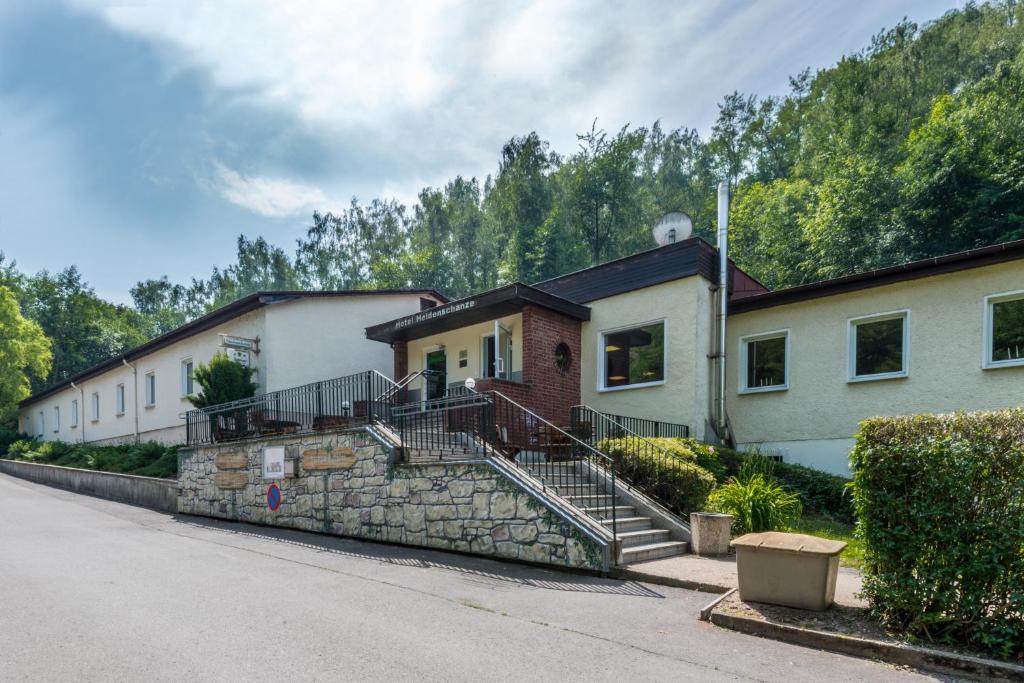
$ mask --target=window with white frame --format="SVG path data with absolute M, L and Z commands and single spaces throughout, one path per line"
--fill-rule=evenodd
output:
M 79 408 L 77 399 L 73 399 L 71 403 L 70 427 L 75 429 L 78 425 L 79 418 L 78 413 Z
M 849 381 L 859 381 L 894 378 L 907 376 L 909 365 L 909 338 L 908 311 L 897 311 L 851 319 L 849 333 Z
M 194 394 L 194 367 L 192 358 L 188 358 L 181 361 L 181 394 L 183 398 Z
M 38 426 L 37 433 L 39 438 L 43 437 L 45 430 L 45 413 L 41 409 L 38 413 Z
M 123 415 L 125 412 L 125 386 L 123 383 L 117 385 L 115 393 L 115 411 L 117 415 Z
M 985 344 L 984 367 L 989 368 L 1007 367 L 1024 365 L 1024 290 L 989 296 L 985 298 Z
M 789 330 L 781 330 L 772 332 L 742 337 L 740 341 L 740 393 L 776 391 L 787 389 L 789 382 L 788 376 L 789 364 Z
M 53 409 L 54 415 L 54 419 L 53 432 L 58 433 L 60 429 L 60 407 L 55 405 Z
M 91 418 L 93 422 L 99 421 L 100 416 L 100 398 L 98 392 L 93 392 L 91 396 Z
M 600 388 L 604 390 L 620 388 L 633 388 L 664 383 L 666 362 L 665 345 L 665 321 L 660 321 L 625 329 L 603 332 L 600 337 L 600 351 L 601 365 Z
M 147 372 L 144 379 L 145 395 L 145 404 L 148 408 L 154 406 L 156 402 L 156 395 L 155 372 Z

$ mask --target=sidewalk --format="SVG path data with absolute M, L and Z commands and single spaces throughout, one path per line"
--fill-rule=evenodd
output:
M 617 574 L 621 577 L 645 582 L 694 589 L 714 593 L 723 593 L 738 586 L 735 554 L 714 558 L 688 554 L 652 561 L 628 565 L 620 569 Z M 861 575 L 856 569 L 840 567 L 838 573 L 835 600 L 838 605 L 849 607 L 865 607 L 867 603 L 855 596 L 861 589 Z

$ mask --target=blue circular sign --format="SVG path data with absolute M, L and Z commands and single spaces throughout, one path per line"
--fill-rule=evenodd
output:
M 282 498 L 282 494 L 277 484 L 271 484 L 267 492 L 267 502 L 268 506 L 271 511 L 277 511 L 281 503 Z

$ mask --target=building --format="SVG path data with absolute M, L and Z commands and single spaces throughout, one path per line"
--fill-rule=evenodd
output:
M 367 338 L 391 345 L 396 378 L 429 371 L 411 386 L 410 401 L 442 398 L 473 377 L 476 390 L 496 389 L 556 424 L 569 425 L 569 409 L 577 403 L 605 413 L 687 425 L 697 439 L 717 440 L 718 361 L 726 361 L 726 436 L 737 445 L 835 473 L 848 474 L 847 456 L 860 420 L 876 415 L 1001 408 L 1024 405 L 1024 240 L 773 292 L 731 265 L 725 357 L 718 351 L 717 250 L 699 238 L 692 238 L 533 285 L 517 283 L 366 328 Z
M 557 425 L 570 426 L 574 405 L 607 414 L 652 420 L 706 441 L 722 440 L 831 472 L 848 474 L 847 456 L 859 422 L 870 416 L 999 408 L 1024 405 L 1024 240 L 772 292 L 730 263 L 725 342 L 719 339 L 718 251 L 700 238 L 691 238 L 531 285 L 515 283 L 450 302 L 432 291 L 265 293 L 245 298 L 21 402 L 21 429 L 48 439 L 114 441 L 133 438 L 181 441 L 190 370 L 236 336 L 243 345 L 258 340 L 257 348 L 240 350 L 257 368 L 261 394 L 372 369 L 404 381 L 403 401 L 423 404 L 466 392 L 467 379 L 477 392 L 495 390 Z M 724 415 L 720 413 L 720 364 L 725 363 Z
M 19 429 L 43 440 L 109 443 L 154 440 L 169 443 L 185 441 L 185 427 L 181 414 L 193 407 L 186 397 L 199 391 L 191 376 L 197 364 L 208 362 L 216 352 L 224 352 L 254 368 L 260 394 L 326 378 L 374 369 L 390 376 L 393 358 L 389 350 L 365 341 L 362 328 L 381 317 L 398 316 L 432 307 L 448 300 L 432 290 L 369 290 L 332 292 L 263 292 L 252 294 L 33 395 L 20 403 Z

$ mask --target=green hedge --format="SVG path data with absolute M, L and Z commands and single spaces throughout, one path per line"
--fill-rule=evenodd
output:
M 873 612 L 891 629 L 920 639 L 967 647 L 1004 658 L 1024 658 L 1024 409 L 984 413 L 964 413 L 873 419 L 862 422 L 851 459 L 854 472 L 853 500 L 865 546 L 863 589 Z
M 7 449 L 6 458 L 31 462 L 152 477 L 173 478 L 177 477 L 177 446 L 165 446 L 155 442 L 110 446 L 99 446 L 87 444 L 75 444 L 59 441 L 41 442 L 29 439 L 22 439 L 11 444 Z
M 714 450 L 693 440 L 664 438 L 641 440 L 641 444 L 650 441 L 669 454 L 666 459 L 658 450 L 636 445 L 633 438 L 605 439 L 597 443 L 596 448 L 614 459 L 622 476 L 641 487 L 680 516 L 688 516 L 689 512 L 701 510 L 708 496 L 715 486 L 715 476 L 699 463 L 711 465 L 714 460 Z

